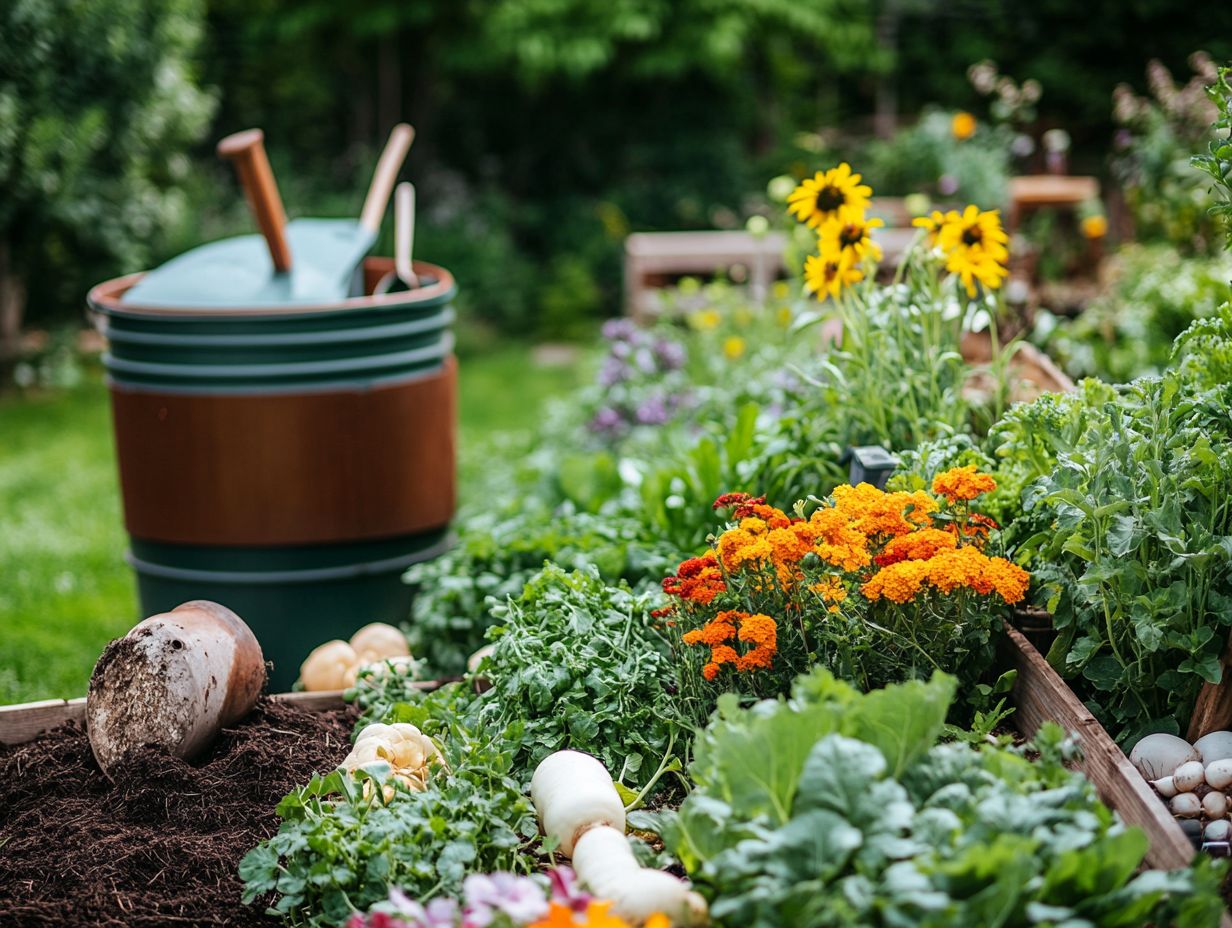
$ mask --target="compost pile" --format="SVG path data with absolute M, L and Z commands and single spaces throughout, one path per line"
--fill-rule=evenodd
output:
M 332 770 L 348 749 L 353 721 L 345 710 L 315 713 L 264 698 L 246 720 L 225 730 L 207 754 L 193 765 L 150 749 L 132 758 L 113 786 L 97 767 L 86 732 L 78 725 L 65 725 L 33 742 L 0 752 L 0 924 L 10 928 L 37 926 L 269 925 L 278 923 L 263 914 L 263 905 L 242 906 L 237 866 L 242 853 L 277 830 L 275 807 L 284 794 L 316 773 Z

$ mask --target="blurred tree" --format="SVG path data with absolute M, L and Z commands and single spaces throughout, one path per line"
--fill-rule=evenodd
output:
M 29 282 L 37 275 L 53 275 L 93 254 L 106 254 L 130 271 L 144 260 L 144 245 L 175 220 L 184 203 L 178 186 L 191 170 L 184 148 L 206 130 L 214 101 L 195 84 L 191 60 L 198 43 L 203 8 L 195 0 L 7 0 L 0 5 L 0 365 L 15 356 Z

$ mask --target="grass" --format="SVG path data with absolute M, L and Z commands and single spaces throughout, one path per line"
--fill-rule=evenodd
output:
M 0 398 L 0 704 L 83 694 L 96 658 L 109 640 L 125 633 L 139 618 L 133 575 L 124 560 L 125 543 L 107 396 L 98 371 L 92 370 L 80 386 L 66 391 Z M 462 360 L 460 382 L 461 494 L 465 500 L 477 492 L 488 439 L 494 432 L 531 429 L 548 397 L 567 394 L 582 382 L 584 365 L 576 360 L 556 366 L 536 365 L 527 345 L 507 345 L 498 350 Z

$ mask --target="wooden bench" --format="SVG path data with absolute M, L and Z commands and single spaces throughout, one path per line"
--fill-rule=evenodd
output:
M 674 278 L 683 275 L 712 276 L 724 271 L 735 281 L 746 286 L 751 299 L 756 302 L 764 301 L 772 284 L 786 268 L 784 259 L 788 236 L 775 230 L 758 236 L 744 231 L 689 231 L 685 232 L 635 233 L 627 237 L 625 247 L 624 287 L 626 314 L 640 323 L 654 316 L 656 309 L 651 290 L 674 282 Z M 914 228 L 878 228 L 873 235 L 884 251 L 883 267 L 895 267 L 914 236 Z
M 1091 176 L 1030 175 L 1011 178 L 1009 182 L 1010 209 L 1007 218 L 1007 230 L 1014 231 L 1026 213 L 1040 209 L 1076 209 L 1084 203 L 1099 199 L 1100 191 L 1098 179 Z

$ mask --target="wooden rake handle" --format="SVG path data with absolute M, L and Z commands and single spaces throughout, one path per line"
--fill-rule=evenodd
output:
M 382 220 L 392 192 L 397 175 L 414 140 L 415 132 L 409 124 L 401 123 L 394 127 L 379 160 L 361 211 L 359 225 L 374 236 L 379 232 Z
M 285 234 L 286 216 L 273 173 L 263 145 L 263 132 L 259 129 L 251 129 L 227 136 L 218 143 L 216 149 L 219 156 L 232 161 L 256 222 L 267 243 L 273 264 L 278 273 L 288 272 L 292 265 L 292 256 Z

